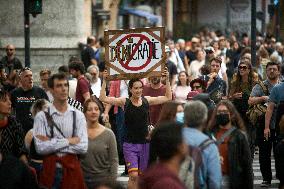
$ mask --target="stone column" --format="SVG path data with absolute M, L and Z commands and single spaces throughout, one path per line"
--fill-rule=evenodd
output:
M 78 47 L 78 41 L 86 41 L 86 37 L 91 34 L 91 0 L 52 0 L 50 1 L 43 1 L 43 13 L 34 18 L 30 15 L 31 57 L 31 67 L 36 74 L 37 79 L 37 72 L 43 68 L 49 68 L 54 72 L 56 72 L 58 67 L 63 64 L 67 64 L 69 57 L 73 55 L 79 56 L 80 54 Z M 0 21 L 1 25 L 0 36 L 0 56 L 5 55 L 4 47 L 8 44 L 14 44 L 17 49 L 17 55 L 24 64 L 24 14 L 23 1 L 15 0 L 10 0 L 8 1 L 1 1 L 0 12 Z

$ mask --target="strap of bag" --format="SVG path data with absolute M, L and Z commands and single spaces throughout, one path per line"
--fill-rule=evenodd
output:
M 234 127 L 231 128 L 224 133 L 216 142 L 216 143 L 218 146 L 223 143 L 225 139 L 229 136 L 230 136 L 231 133 L 237 129 Z
M 48 112 L 45 112 L 45 114 L 47 121 L 49 127 L 51 127 L 51 138 L 53 138 L 54 134 L 53 128 L 55 127 L 64 138 L 66 138 L 65 136 L 61 130 L 54 121 L 51 115 L 50 114 L 50 108 L 48 108 Z
M 72 133 L 72 137 L 75 137 L 76 127 L 76 111 L 73 111 L 73 124 Z
M 262 89 L 265 95 L 267 96 L 268 94 L 268 87 L 261 81 L 258 82 L 258 83 Z
M 200 144 L 198 147 L 199 147 L 201 151 L 202 151 L 211 144 L 216 142 L 209 138 L 207 139 L 206 139 L 201 143 Z

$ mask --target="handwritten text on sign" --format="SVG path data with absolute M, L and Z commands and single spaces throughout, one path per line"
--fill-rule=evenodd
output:
M 143 73 L 145 77 L 148 72 L 161 72 L 162 64 L 164 55 L 163 51 L 164 47 L 163 40 L 161 40 L 161 27 L 157 30 L 148 30 L 152 28 L 149 28 L 145 31 L 141 31 L 144 29 L 136 29 L 136 31 L 129 32 L 129 30 L 125 33 L 115 30 L 118 32 L 109 35 L 107 41 L 109 45 L 106 48 L 106 58 L 107 66 L 110 66 L 109 72 L 110 76 L 120 74 L 120 78 L 126 78 L 127 74 L 131 74 L 131 78 L 135 74 L 139 74 Z

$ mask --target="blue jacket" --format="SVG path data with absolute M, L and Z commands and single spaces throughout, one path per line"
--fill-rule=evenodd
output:
M 217 147 L 215 144 L 211 144 L 203 150 L 202 154 L 203 162 L 202 173 L 205 178 L 203 179 L 208 181 L 208 189 L 220 189 L 221 187 L 222 177 L 220 159 L 219 152 Z M 209 137 L 198 130 L 193 128 L 184 128 L 183 133 L 184 138 L 186 143 L 189 145 L 195 146 L 199 146 L 202 142 L 209 138 Z

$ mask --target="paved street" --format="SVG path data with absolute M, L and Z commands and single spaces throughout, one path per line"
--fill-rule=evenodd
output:
M 255 156 L 253 163 L 254 179 L 254 188 L 257 189 L 263 188 L 264 187 L 260 187 L 260 186 L 262 182 L 262 178 L 260 170 L 260 166 L 258 158 L 258 154 L 257 156 Z M 271 187 L 268 187 L 272 189 L 276 189 L 278 188 L 279 180 L 278 181 L 275 177 L 276 174 L 275 169 L 275 162 L 273 158 L 272 163 L 272 172 L 273 178 Z
M 265 188 L 261 187 L 260 186 L 262 182 L 262 178 L 260 170 L 259 160 L 258 159 L 258 155 L 256 155 L 254 160 L 253 162 L 254 180 L 254 188 L 257 189 L 263 189 Z M 279 182 L 275 177 L 275 166 L 274 168 L 275 162 L 273 158 L 272 163 L 273 178 L 271 187 L 268 188 L 271 189 L 277 189 L 278 184 Z M 118 180 L 120 182 L 126 187 L 127 185 L 128 177 L 119 177 Z M 124 166 L 119 166 L 118 174 L 121 175 L 121 174 L 124 170 Z

